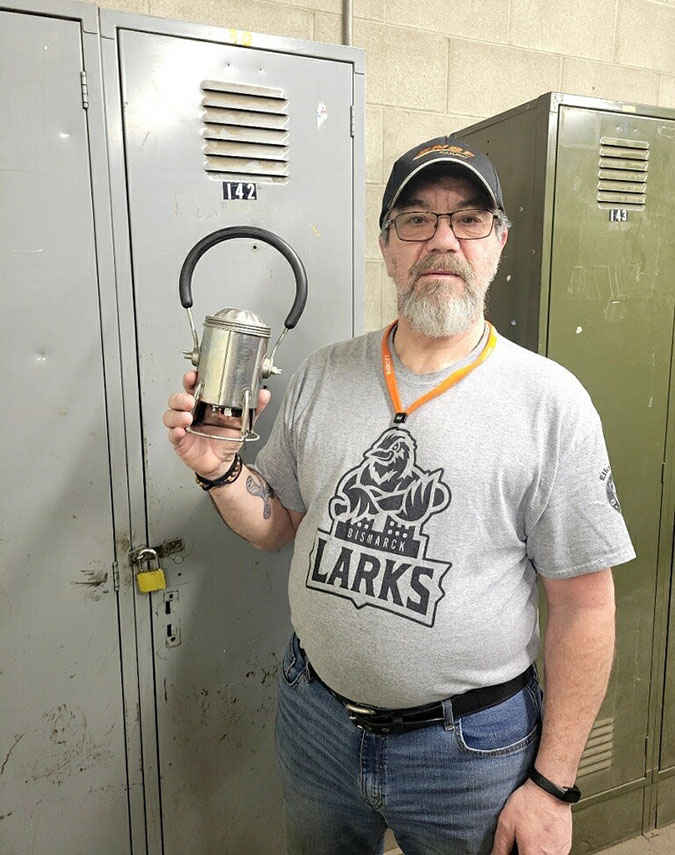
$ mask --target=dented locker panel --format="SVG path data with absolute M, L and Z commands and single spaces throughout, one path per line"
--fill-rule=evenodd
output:
M 14 855 L 38 852 L 119 855 L 130 851 L 117 603 L 114 587 L 111 497 L 87 117 L 82 100 L 83 30 L 75 8 L 72 19 L 0 10 L 0 246 L 3 360 L 3 386 L 8 397 L 2 447 L 3 492 L 0 573 L 0 760 L 0 851 Z
M 202 237 L 224 226 L 254 225 L 276 233 L 295 249 L 307 269 L 310 295 L 302 318 L 280 347 L 275 361 L 285 373 L 268 381 L 273 400 L 257 424 L 264 443 L 292 372 L 306 355 L 323 344 L 354 334 L 354 244 L 362 224 L 354 225 L 354 143 L 351 132 L 355 85 L 353 62 L 332 60 L 325 45 L 314 56 L 301 53 L 312 46 L 266 38 L 264 50 L 250 33 L 241 47 L 220 43 L 225 33 L 211 28 L 209 40 L 182 24 L 183 34 L 142 31 L 129 27 L 118 29 L 117 53 L 122 109 L 120 126 L 129 217 L 129 244 L 137 354 L 147 540 L 152 546 L 178 539 L 179 545 L 162 562 L 168 589 L 138 598 L 138 610 L 151 609 L 152 649 L 138 652 L 153 659 L 163 848 L 164 853 L 268 852 L 283 850 L 282 807 L 273 748 L 276 673 L 290 633 L 286 588 L 290 548 L 271 554 L 254 551 L 223 525 L 203 492 L 169 446 L 160 420 L 169 394 L 180 387 L 181 376 L 190 366 L 181 353 L 192 348 L 189 324 L 178 297 L 178 275 L 186 253 Z M 272 346 L 294 301 L 293 271 L 281 254 L 262 242 L 248 239 L 222 242 L 202 256 L 193 275 L 194 318 L 201 338 L 202 319 L 229 305 L 254 311 L 272 328 Z M 251 463 L 258 448 L 252 443 L 242 456 Z M 142 715 L 153 714 L 146 703 Z

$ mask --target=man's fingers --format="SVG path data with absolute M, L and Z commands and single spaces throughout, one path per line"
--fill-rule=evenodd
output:
M 176 428 L 169 430 L 168 435 L 169 440 L 172 445 L 176 446 L 183 440 L 186 435 L 186 432 L 184 428 Z
M 184 374 L 183 379 L 183 384 L 185 391 L 192 395 L 197 381 L 197 372 L 194 370 L 189 370 Z
M 180 427 L 184 428 L 189 426 L 192 422 L 192 416 L 189 410 L 185 410 L 172 408 L 164 412 L 163 419 L 164 426 L 170 429 Z
M 515 829 L 507 826 L 503 823 L 499 822 L 496 831 L 491 855 L 511 855 L 516 844 Z
M 184 393 L 175 393 L 169 396 L 167 403 L 170 409 L 178 411 L 190 411 L 194 406 L 195 400 L 192 394 Z
M 267 388 L 262 388 L 259 390 L 258 399 L 257 416 L 259 416 L 269 402 L 271 398 L 271 393 Z

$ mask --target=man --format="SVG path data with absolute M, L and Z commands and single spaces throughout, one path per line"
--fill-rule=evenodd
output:
M 324 348 L 308 358 L 292 380 L 269 441 L 250 471 L 225 443 L 187 434 L 195 374 L 185 375 L 186 393 L 171 396 L 165 421 L 172 444 L 210 495 L 227 524 L 258 548 L 274 549 L 295 538 L 289 588 L 294 635 L 280 672 L 277 738 L 280 770 L 286 791 L 289 852 L 340 855 L 380 852 L 385 826 L 391 826 L 405 855 L 508 855 L 516 844 L 521 855 L 567 855 L 571 844 L 571 803 L 579 797 L 574 783 L 578 762 L 605 692 L 613 653 L 614 601 L 610 566 L 634 557 L 616 497 L 607 490 L 609 465 L 598 416 L 581 385 L 564 369 L 501 338 L 484 319 L 484 299 L 509 233 L 499 181 L 491 161 L 463 141 L 444 136 L 418 146 L 397 160 L 383 196 L 380 244 L 388 272 L 397 289 L 399 318 L 388 330 Z M 537 580 L 543 585 L 549 613 L 544 643 L 546 711 L 541 722 L 541 696 L 532 664 L 538 651 Z

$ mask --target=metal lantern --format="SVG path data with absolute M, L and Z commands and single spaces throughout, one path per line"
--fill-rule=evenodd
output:
M 303 311 L 307 297 L 307 278 L 303 264 L 295 252 L 283 239 L 269 231 L 257 227 L 237 226 L 218 230 L 201 239 L 189 252 L 182 266 L 179 282 L 180 300 L 187 312 L 193 339 L 193 349 L 183 353 L 197 369 L 197 380 L 194 392 L 193 424 L 186 430 L 194 434 L 224 441 L 244 442 L 260 439 L 253 429 L 253 424 L 260 386 L 263 380 L 282 371 L 274 363 L 276 351 L 287 332 L 295 327 Z M 295 275 L 296 293 L 294 303 L 285 321 L 283 330 L 270 355 L 266 353 L 271 330 L 258 315 L 245 309 L 225 308 L 205 319 L 202 340 L 200 346 L 191 311 L 192 304 L 191 281 L 196 263 L 206 251 L 217 244 L 233 238 L 253 238 L 272 245 L 287 259 Z M 241 431 L 239 437 L 226 437 L 204 430 L 206 426 L 217 427 L 221 416 L 241 418 Z

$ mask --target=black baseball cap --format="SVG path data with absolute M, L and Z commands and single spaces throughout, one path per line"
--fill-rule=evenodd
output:
M 381 228 L 389 211 L 393 208 L 402 191 L 409 182 L 429 166 L 441 163 L 459 167 L 485 188 L 497 209 L 504 210 L 504 205 L 500 183 L 494 166 L 487 156 L 478 150 L 471 144 L 452 136 L 442 136 L 418 145 L 403 155 L 395 162 L 385 189 L 379 223 Z

